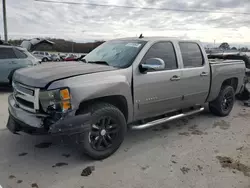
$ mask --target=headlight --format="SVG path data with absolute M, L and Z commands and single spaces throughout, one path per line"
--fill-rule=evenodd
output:
M 42 91 L 39 93 L 39 97 L 43 110 L 46 112 L 50 110 L 55 110 L 59 112 L 64 112 L 71 109 L 71 103 L 70 98 L 71 100 L 69 89 L 67 88 L 62 88 L 64 89 L 59 89 L 46 91 Z

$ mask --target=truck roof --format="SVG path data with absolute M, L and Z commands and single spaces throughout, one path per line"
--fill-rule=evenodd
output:
M 150 41 L 155 41 L 166 40 L 175 41 L 179 41 L 194 42 L 201 42 L 198 40 L 192 40 L 180 39 L 173 37 L 145 37 L 141 38 L 137 37 L 125 37 L 127 38 L 123 38 L 113 39 L 116 40 L 135 40 Z

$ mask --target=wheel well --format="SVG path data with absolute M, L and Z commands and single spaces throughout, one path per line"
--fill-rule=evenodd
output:
M 115 95 L 111 96 L 108 96 L 99 98 L 91 99 L 92 100 L 83 101 L 80 103 L 79 108 L 76 112 L 77 115 L 79 112 L 79 110 L 86 109 L 91 105 L 94 103 L 103 102 L 111 104 L 118 108 L 124 115 L 124 116 L 127 122 L 128 118 L 128 109 L 127 102 L 125 97 L 120 95 Z
M 235 92 L 237 90 L 238 82 L 238 78 L 230 78 L 226 80 L 222 83 L 222 86 L 224 86 L 228 85 L 233 87 Z

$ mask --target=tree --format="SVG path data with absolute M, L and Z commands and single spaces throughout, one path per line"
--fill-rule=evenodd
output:
M 247 47 L 243 47 L 239 49 L 241 52 L 247 52 L 248 50 L 248 48 Z
M 230 48 L 233 50 L 237 50 L 237 48 L 235 47 Z
M 230 45 L 226 42 L 222 42 L 224 43 L 220 43 L 222 44 L 218 47 L 225 50 L 226 50 L 230 49 Z

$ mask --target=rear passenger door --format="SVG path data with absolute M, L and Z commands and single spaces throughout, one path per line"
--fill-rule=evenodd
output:
M 158 58 L 162 59 L 165 63 L 165 70 L 155 71 L 156 70 L 151 70 L 146 73 L 137 72 L 135 68 L 134 85 L 134 94 L 135 102 L 134 111 L 135 119 L 142 119 L 159 115 L 163 114 L 166 112 L 171 111 L 175 109 L 179 109 L 180 104 L 182 95 L 179 91 L 180 89 L 180 85 L 181 71 L 179 67 L 173 43 L 168 41 L 161 41 L 153 44 L 148 50 L 142 59 L 140 63 L 145 63 L 147 59 L 154 58 Z
M 13 48 L 9 47 L 0 47 L 0 82 L 8 83 L 9 81 L 8 77 L 15 66 L 16 55 L 15 54 L 13 50 Z
M 17 58 L 15 61 L 16 63 L 16 69 L 18 68 L 27 67 L 28 65 L 32 65 L 32 62 L 29 60 L 27 55 L 22 51 L 17 48 L 14 48 L 14 51 Z
M 209 63 L 206 63 L 205 58 L 203 55 L 205 52 L 202 53 L 202 49 L 199 45 L 198 43 L 192 42 L 179 42 L 179 45 L 183 63 L 182 80 L 182 88 L 181 88 L 184 92 L 184 94 L 182 102 L 182 108 L 184 107 L 188 107 L 197 104 L 203 104 L 205 101 L 207 97 L 210 85 L 210 70 Z

